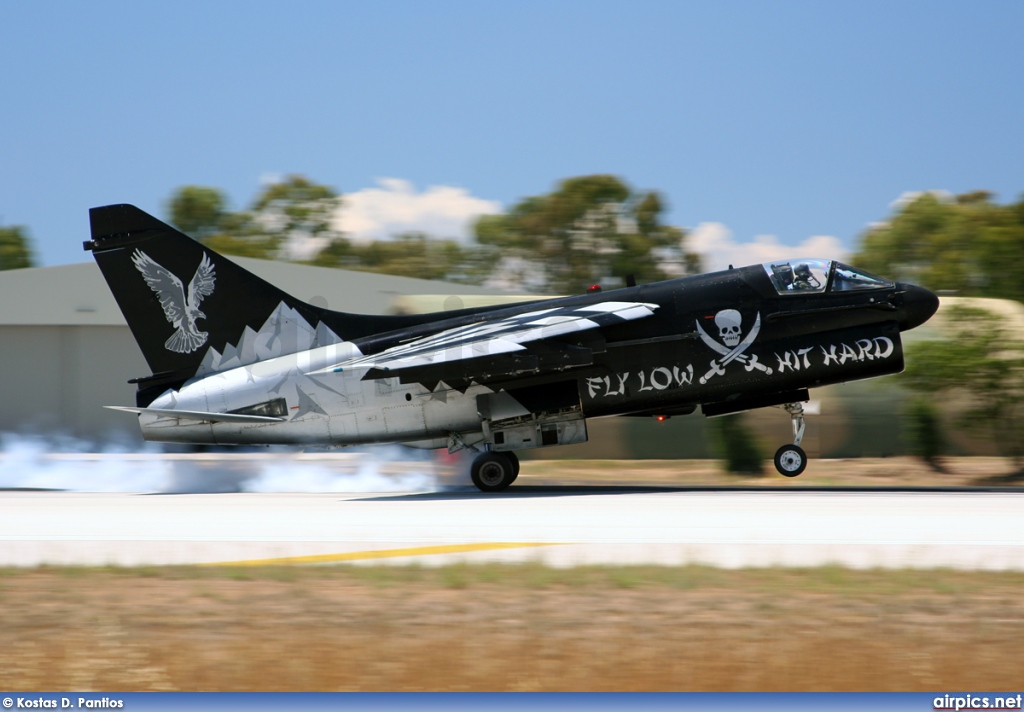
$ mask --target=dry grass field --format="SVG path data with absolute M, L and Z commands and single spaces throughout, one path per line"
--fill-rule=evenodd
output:
M 935 571 L 854 571 L 837 568 L 727 571 L 700 567 L 551 569 L 535 565 L 458 565 L 441 568 L 371 567 L 56 569 L 0 571 L 0 688 L 24 691 L 251 690 L 1019 690 L 1024 680 L 1024 574 Z

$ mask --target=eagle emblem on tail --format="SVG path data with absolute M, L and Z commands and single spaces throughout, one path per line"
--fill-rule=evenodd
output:
M 208 254 L 204 255 L 186 290 L 181 279 L 159 264 L 138 248 L 132 256 L 132 262 L 142 275 L 148 285 L 157 296 L 167 320 L 176 330 L 165 343 L 165 348 L 176 353 L 191 353 L 207 343 L 208 333 L 197 329 L 196 320 L 207 316 L 198 308 L 203 299 L 213 293 L 215 284 L 214 266 Z

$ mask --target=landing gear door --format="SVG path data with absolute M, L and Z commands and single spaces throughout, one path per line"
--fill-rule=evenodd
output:
M 497 423 L 484 422 L 483 427 L 485 439 L 494 451 L 511 451 L 558 445 L 574 444 L 587 442 L 588 438 L 586 422 L 582 415 L 576 416 L 559 416 L 541 419 L 537 418 L 514 419 Z
M 477 396 L 477 406 L 486 440 L 494 451 L 503 451 L 587 442 L 587 431 L 576 379 L 532 387 L 508 390 Z

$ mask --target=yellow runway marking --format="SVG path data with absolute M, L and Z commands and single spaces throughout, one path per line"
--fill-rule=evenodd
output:
M 430 555 L 462 553 L 508 549 L 553 546 L 553 543 L 519 542 L 486 542 L 480 543 L 441 545 L 394 549 L 373 550 L 341 553 L 312 555 L 224 562 L 207 563 L 201 565 L 208 566 L 260 566 L 328 563 Z

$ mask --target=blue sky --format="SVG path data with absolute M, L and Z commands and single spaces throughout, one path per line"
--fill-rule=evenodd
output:
M 1024 2 L 663 2 L 649 1 L 383 2 L 11 2 L 0 5 L 0 221 L 28 226 L 44 265 L 84 261 L 88 207 L 127 201 L 163 217 L 168 196 L 182 184 L 222 187 L 238 209 L 251 200 L 266 177 L 298 172 L 349 195 L 402 183 L 415 197 L 432 189 L 477 205 L 507 206 L 524 196 L 546 192 L 561 178 L 597 172 L 618 174 L 637 187 L 659 189 L 669 199 L 671 223 L 692 228 L 711 225 L 740 249 L 764 234 L 795 250 L 813 236 L 833 236 L 848 250 L 868 223 L 886 218 L 892 202 L 905 191 L 989 189 L 1006 202 L 1024 193 L 1024 50 L 1020 41 Z

